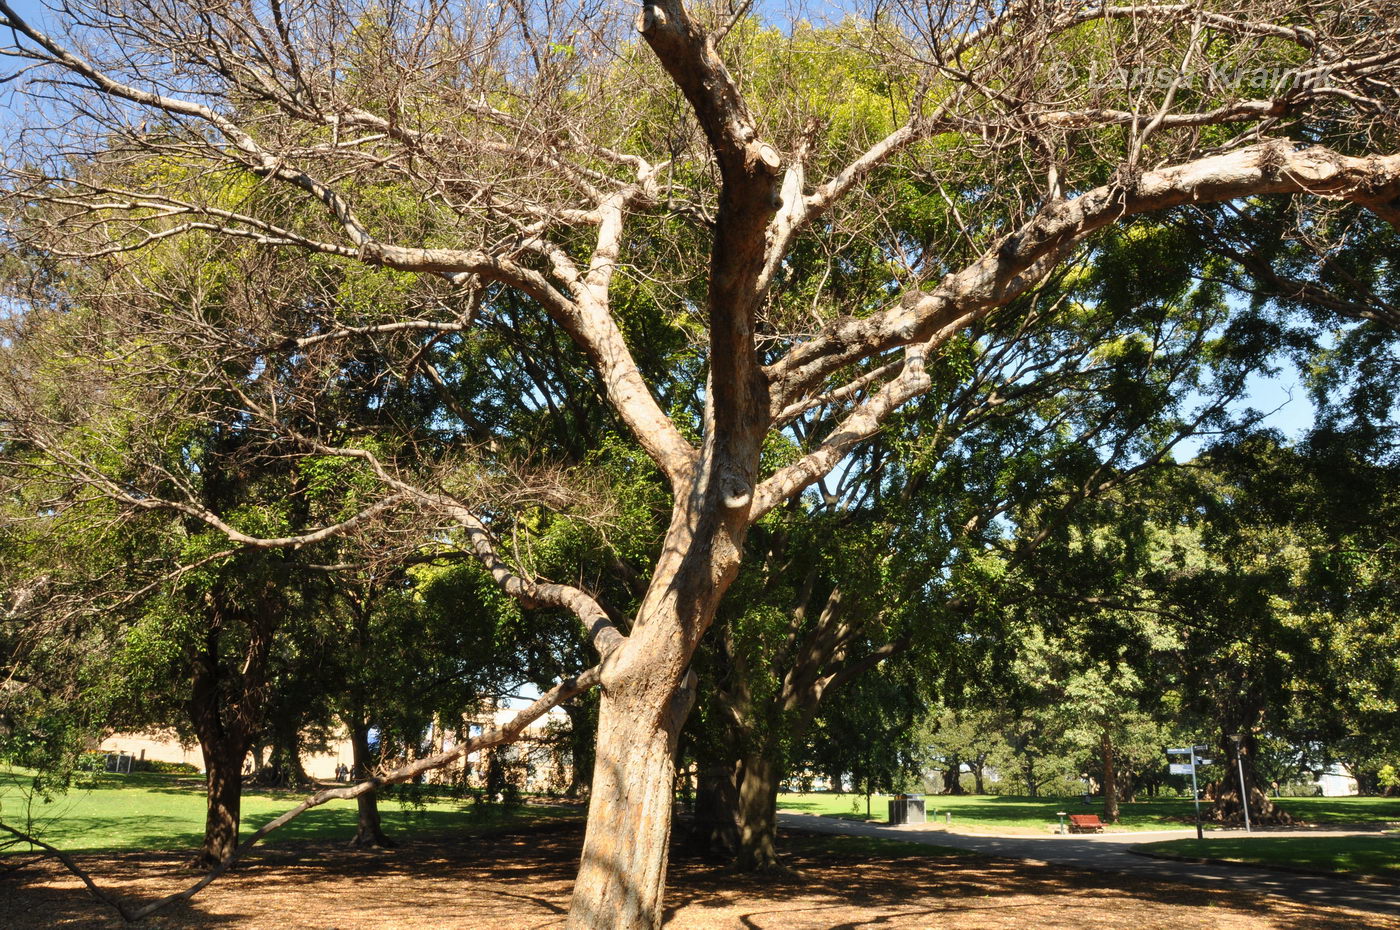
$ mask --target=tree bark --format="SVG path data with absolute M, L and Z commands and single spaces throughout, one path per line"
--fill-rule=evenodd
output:
M 229 745 L 228 741 L 212 744 L 200 740 L 206 769 L 206 823 L 203 845 L 190 863 L 190 867 L 202 871 L 212 869 L 231 858 L 237 846 L 241 814 L 241 763 L 243 754 L 238 747 Z
M 739 808 L 737 770 L 733 764 L 720 762 L 706 764 L 698 771 L 694 818 L 689 845 L 701 854 L 729 859 L 736 855 L 739 845 L 739 834 L 737 815 Z
M 980 754 L 974 761 L 970 763 L 975 784 L 974 790 L 977 795 L 986 795 L 985 782 L 986 754 Z
M 1246 730 L 1238 755 L 1228 737 L 1221 741 L 1227 770 L 1221 780 L 1213 783 L 1206 788 L 1206 796 L 1213 799 L 1207 817 L 1213 822 L 1244 826 L 1244 817 L 1240 794 L 1240 767 L 1242 762 L 1247 789 L 1250 820 L 1252 824 L 1286 825 L 1293 822 L 1292 816 L 1274 804 L 1265 787 L 1260 783 L 1252 761 L 1255 748 L 1255 740 L 1252 732 Z
M 1031 798 L 1039 798 L 1038 790 L 1039 784 L 1036 774 L 1035 758 L 1031 752 L 1023 751 L 1023 775 L 1026 781 L 1027 795 Z
M 383 831 L 377 804 L 377 791 L 367 791 L 357 797 L 357 831 L 350 845 L 356 847 L 380 847 L 389 848 L 396 845 Z M 369 725 L 361 717 L 349 720 L 352 754 L 352 781 L 361 781 L 371 776 L 374 767 L 369 742 Z
M 962 763 L 960 758 L 955 756 L 949 761 L 944 773 L 944 787 L 942 793 L 946 795 L 959 796 L 967 794 L 961 783 L 961 771 Z
M 738 795 L 739 842 L 735 866 L 741 871 L 772 871 L 780 868 L 776 847 L 776 802 L 781 774 L 774 753 L 767 747 L 763 747 L 745 757 Z
M 1138 773 L 1131 767 L 1124 768 L 1120 767 L 1117 778 L 1118 784 L 1118 796 L 1121 802 L 1135 803 L 1138 792 L 1141 786 L 1141 780 Z
M 680 729 L 693 701 L 693 691 L 681 684 L 658 696 L 648 689 L 616 694 L 604 689 L 600 702 L 597 751 L 581 866 L 574 886 L 567 927 L 572 930 L 647 930 L 660 926 L 673 808 L 674 760 Z
M 255 783 L 263 787 L 287 789 L 297 789 L 309 786 L 312 782 L 301 763 L 301 738 L 296 725 L 299 721 L 293 720 L 290 727 L 284 724 L 274 724 L 271 744 L 267 763 L 259 768 Z
M 1348 763 L 1348 767 L 1357 783 L 1357 791 L 1359 796 L 1375 796 L 1381 794 L 1378 770 Z
M 219 611 L 216 604 L 210 615 L 212 623 L 193 661 L 192 687 L 186 711 L 200 742 L 206 770 L 206 828 L 202 847 L 189 864 L 192 869 L 208 870 L 231 858 L 237 844 L 241 810 L 241 766 L 251 741 L 251 735 L 261 717 L 265 684 L 266 661 L 271 633 L 264 627 L 252 629 L 242 674 L 231 678 L 220 657 Z
M 1103 809 L 1103 819 L 1105 823 L 1116 823 L 1119 819 L 1119 803 L 1117 777 L 1115 765 L 1115 752 L 1111 736 L 1106 727 L 1101 734 L 1102 771 Z

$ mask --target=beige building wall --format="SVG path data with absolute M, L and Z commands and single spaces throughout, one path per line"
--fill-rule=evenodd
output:
M 202 753 L 197 743 L 182 745 L 173 733 L 117 733 L 109 736 L 98 745 L 99 752 L 125 753 L 136 759 L 191 764 L 202 773 L 205 769 Z M 353 757 L 352 749 L 348 738 L 340 738 L 332 741 L 325 752 L 306 753 L 302 759 L 304 769 L 310 778 L 320 781 L 334 781 L 338 765 L 351 766 Z M 555 709 L 528 725 L 522 736 L 522 744 L 529 745 L 532 737 L 539 738 L 551 721 L 558 723 L 567 719 L 561 711 Z M 499 710 L 492 715 L 494 726 L 502 726 L 514 717 L 515 711 Z M 441 744 L 445 748 L 451 748 L 455 743 L 449 735 Z M 473 754 L 475 760 L 480 754 Z
M 144 734 L 116 733 L 106 738 L 97 746 L 100 752 L 125 753 L 137 759 L 194 765 L 201 773 L 205 770 L 203 755 L 197 743 L 185 747 L 171 734 L 150 733 Z M 333 742 L 325 752 L 307 753 L 302 760 L 305 771 L 313 779 L 333 781 L 338 764 L 350 765 L 352 752 L 349 740 L 342 739 Z
M 307 753 L 302 756 L 303 769 L 310 778 L 319 781 L 334 781 L 336 777 L 336 770 L 339 765 L 351 766 L 353 758 L 353 750 L 348 739 L 341 738 L 332 741 L 325 752 Z
M 146 734 L 117 733 L 106 738 L 98 746 L 99 751 L 113 753 L 125 753 L 139 760 L 149 760 L 172 763 L 184 763 L 193 765 L 203 772 L 204 764 L 202 753 L 197 743 L 185 747 L 171 734 L 150 733 Z

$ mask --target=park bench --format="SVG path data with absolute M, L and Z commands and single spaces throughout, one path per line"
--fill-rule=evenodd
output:
M 1089 814 L 1075 814 L 1069 816 L 1069 830 L 1070 834 L 1083 833 L 1102 833 L 1104 826 L 1097 815 Z

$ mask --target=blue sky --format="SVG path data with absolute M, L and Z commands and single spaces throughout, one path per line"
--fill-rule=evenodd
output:
M 10 5 L 18 14 L 36 24 L 35 20 L 42 20 L 48 17 L 48 11 L 36 0 L 10 0 Z

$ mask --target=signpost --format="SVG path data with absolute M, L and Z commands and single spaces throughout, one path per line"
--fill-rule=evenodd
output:
M 1240 787 L 1240 799 L 1244 820 L 1246 832 L 1251 833 L 1252 829 L 1248 806 L 1249 800 L 1243 767 L 1242 750 L 1242 734 L 1232 734 L 1227 737 L 1234 747 L 1237 763 Z
M 1198 765 L 1210 764 L 1211 760 L 1203 756 L 1210 748 L 1204 745 L 1195 745 L 1189 748 L 1170 748 L 1165 751 L 1168 756 L 1189 756 L 1190 761 L 1185 763 L 1169 763 L 1169 771 L 1173 774 L 1191 774 L 1193 800 L 1195 807 L 1196 830 L 1198 840 L 1203 840 L 1203 831 L 1196 771 Z

